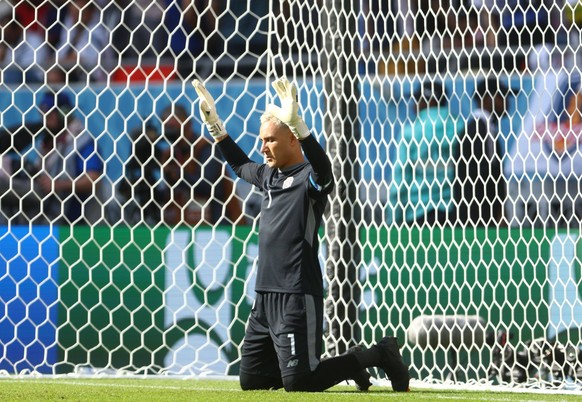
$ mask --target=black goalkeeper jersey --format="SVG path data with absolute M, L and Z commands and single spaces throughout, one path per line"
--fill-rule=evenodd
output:
M 327 196 L 333 187 L 331 164 L 326 154 L 313 136 L 308 136 L 301 144 L 304 154 L 311 163 L 305 162 L 283 170 L 270 168 L 267 164 L 253 163 L 229 136 L 218 143 L 222 154 L 238 176 L 257 187 L 264 194 L 262 202 L 259 226 L 259 250 L 257 280 L 255 290 L 259 292 L 303 293 L 323 296 L 322 274 L 318 256 L 319 241 L 318 231 L 327 201 Z

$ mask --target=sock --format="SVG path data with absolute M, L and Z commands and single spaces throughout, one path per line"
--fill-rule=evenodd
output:
M 357 360 L 353 354 L 349 354 L 322 360 L 316 370 L 307 375 L 297 378 L 294 376 L 283 377 L 284 388 L 288 391 L 319 392 L 327 389 L 335 385 L 344 380 L 349 379 L 360 370 Z

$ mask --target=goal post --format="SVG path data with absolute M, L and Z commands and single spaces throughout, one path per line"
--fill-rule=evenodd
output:
M 357 150 L 360 133 L 358 122 L 358 111 L 359 87 L 353 77 L 357 76 L 357 62 L 354 54 L 357 50 L 357 39 L 341 32 L 355 32 L 357 28 L 357 2 L 331 0 L 324 3 L 322 15 L 322 37 L 325 38 L 324 51 L 321 56 L 324 105 L 323 113 L 325 138 L 327 142 L 327 151 L 331 158 L 333 174 L 336 179 L 335 187 L 331 195 L 331 201 L 326 224 L 327 254 L 326 269 L 329 295 L 326 304 L 328 323 L 327 350 L 332 355 L 342 354 L 360 342 L 360 329 L 358 325 L 357 312 L 361 292 L 358 275 L 358 264 L 362 257 L 358 238 L 361 225 L 360 205 L 351 201 L 358 198 L 358 188 L 359 166 Z
M 270 82 L 284 75 L 297 84 L 302 116 L 332 160 L 335 184 L 320 232 L 320 260 L 326 289 L 324 357 L 336 355 L 359 343 L 369 346 L 387 334 L 397 336 L 413 380 L 426 384 L 445 383 L 579 390 L 582 377 L 582 297 L 581 286 L 582 164 L 581 3 L 571 0 L 494 2 L 393 0 L 243 1 L 118 1 L 0 0 L 0 295 L 0 374 L 237 375 L 245 324 L 254 299 L 261 194 L 233 174 L 207 140 L 197 109 L 192 79 L 204 81 L 231 136 L 252 159 L 261 162 L 259 131 L 261 113 L 274 97 Z

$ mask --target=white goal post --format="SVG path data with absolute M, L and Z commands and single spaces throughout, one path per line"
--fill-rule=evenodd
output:
M 385 335 L 397 336 L 413 380 L 428 383 L 448 382 L 579 390 L 582 384 L 582 95 L 581 64 L 582 2 L 571 0 L 438 0 L 192 1 L 177 0 L 0 0 L 0 374 L 92 374 L 237 375 L 245 323 L 253 303 L 260 193 L 235 177 L 206 138 L 197 110 L 193 79 L 204 81 L 229 132 L 250 157 L 261 162 L 258 136 L 261 113 L 274 96 L 269 83 L 284 75 L 297 84 L 302 116 L 331 157 L 336 185 L 321 230 L 321 264 L 326 284 L 325 356 L 342 353 L 355 344 L 370 345 Z

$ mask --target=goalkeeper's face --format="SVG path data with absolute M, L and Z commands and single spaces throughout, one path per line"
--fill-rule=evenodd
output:
M 267 165 L 273 168 L 285 168 L 302 162 L 303 158 L 299 142 L 286 125 L 278 123 L 274 121 L 267 121 L 261 124 L 260 132 L 261 146 L 261 152 L 264 154 Z

